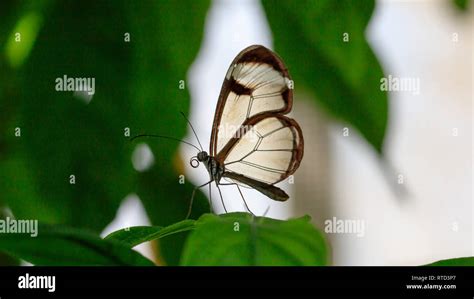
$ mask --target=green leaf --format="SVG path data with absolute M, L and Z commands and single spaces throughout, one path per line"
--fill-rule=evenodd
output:
M 204 214 L 196 223 L 196 228 L 190 234 L 187 240 L 181 261 L 182 265 L 224 266 L 231 265 L 286 265 L 298 266 L 307 265 L 328 265 L 328 248 L 323 236 L 310 222 L 310 216 L 284 221 L 261 217 L 253 217 L 245 213 L 230 213 L 218 216 L 211 214 Z
M 105 239 L 111 239 L 119 241 L 125 244 L 130 247 L 133 247 L 145 242 L 165 237 L 174 234 L 182 232 L 188 231 L 194 228 L 194 220 L 185 220 L 166 227 L 150 226 L 137 226 L 119 230 L 112 233 L 105 237 Z
M 71 266 L 104 265 L 111 266 L 115 265 L 130 266 L 151 266 L 155 264 L 127 246 L 115 240 L 102 240 L 98 235 L 81 230 L 59 226 L 45 225 L 39 225 L 38 230 L 38 235 L 34 237 L 29 234 L 0 234 L 0 250 L 27 261 L 35 265 L 62 266 Z
M 374 9 L 374 1 L 329 0 L 319 1 L 287 1 L 263 0 L 262 2 L 273 34 L 275 49 L 284 60 L 295 82 L 296 99 L 300 90 L 308 92 L 334 116 L 358 129 L 365 138 L 380 154 L 387 124 L 388 106 L 386 92 L 380 90 L 380 80 L 384 75 L 379 62 L 365 39 L 365 31 Z M 344 33 L 348 34 L 349 42 L 344 42 Z
M 442 260 L 426 265 L 428 266 L 474 266 L 474 257 L 463 257 L 461 258 L 457 258 Z

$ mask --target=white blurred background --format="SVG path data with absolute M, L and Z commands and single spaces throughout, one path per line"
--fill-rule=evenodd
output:
M 281 219 L 309 214 L 320 229 L 324 231 L 324 221 L 332 218 L 363 221 L 366 225 L 363 237 L 348 233 L 327 235 L 331 244 L 333 265 L 419 265 L 441 259 L 462 256 L 474 256 L 474 212 L 472 182 L 472 104 L 473 94 L 472 57 L 472 27 L 473 9 L 463 15 L 448 1 L 427 1 L 378 1 L 366 34 L 387 75 L 420 78 L 420 92 L 417 96 L 408 91 L 390 92 L 389 124 L 385 142 L 387 157 L 404 180 L 409 196 L 403 199 L 397 198 L 389 187 L 372 149 L 351 127 L 347 138 L 341 132 L 348 125 L 335 122 L 319 108 L 296 89 L 293 117 L 301 124 L 305 138 L 305 157 L 295 176 L 295 185 L 279 184 L 291 194 L 287 203 L 276 203 L 254 191 L 244 190 L 250 209 L 260 216 L 270 206 L 267 216 Z M 251 44 L 261 44 L 272 48 L 272 36 L 260 2 L 251 0 L 239 1 L 214 1 L 207 17 L 204 40 L 199 55 L 189 72 L 187 82 L 192 98 L 190 121 L 194 124 L 201 141 L 206 148 L 209 143 L 212 122 L 219 92 L 228 66 L 238 52 Z M 103 235 L 120 228 L 135 225 L 149 225 L 145 212 L 137 196 L 131 193 L 125 200 L 114 221 L 104 230 Z M 222 187 L 227 209 L 232 211 L 245 209 L 235 186 Z M 201 184 L 209 178 L 202 164 L 199 170 L 188 167 L 187 177 L 195 184 Z M 185 163 L 196 153 L 183 146 L 180 152 Z M 136 248 L 148 257 L 152 256 L 149 244 L 144 244 Z M 219 206 L 217 190 L 213 187 L 213 206 Z M 194 140 L 190 133 L 186 139 Z

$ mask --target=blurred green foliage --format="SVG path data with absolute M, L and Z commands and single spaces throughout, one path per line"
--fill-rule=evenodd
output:
M 144 133 L 157 133 L 180 138 L 186 136 L 187 124 L 179 112 L 189 113 L 189 90 L 178 89 L 180 80 L 186 80 L 188 70 L 197 55 L 201 43 L 205 18 L 210 2 L 206 0 L 199 1 L 168 1 L 128 2 L 127 10 L 131 13 L 130 19 L 133 36 L 132 48 L 133 52 L 132 74 L 133 83 L 131 96 L 135 102 L 131 108 L 134 112 L 131 121 L 133 134 Z M 179 185 L 178 175 L 183 174 L 179 168 L 176 153 L 179 144 L 165 140 L 149 140 L 149 144 L 155 155 L 156 165 L 149 171 L 138 174 L 136 191 L 144 205 L 152 224 L 159 226 L 166 226 L 185 218 L 193 188 L 191 184 Z M 161 242 L 161 253 L 168 265 L 174 265 L 178 263 L 184 240 L 183 236 L 173 236 Z M 209 211 L 209 204 L 200 191 L 196 196 L 196 200 L 191 218 L 197 219 L 201 214 Z
M 387 125 L 388 110 L 387 93 L 380 90 L 380 79 L 384 76 L 381 66 L 367 42 L 365 38 L 365 31 L 374 9 L 375 1 L 289 1 L 263 0 L 262 2 L 273 33 L 274 43 L 276 52 L 283 57 L 295 81 L 295 91 L 304 90 L 314 95 L 314 99 L 329 111 L 334 116 L 358 129 L 368 142 L 381 154 L 383 149 L 383 142 Z
M 129 127 L 132 135 L 145 132 L 166 134 L 179 138 L 185 137 L 186 125 L 179 112 L 187 113 L 189 108 L 189 92 L 178 88 L 179 80 L 186 80 L 186 74 L 200 47 L 205 17 L 210 1 L 150 1 L 146 2 L 116 1 L 32 1 L 28 2 L 2 1 L 1 58 L 0 120 L 1 140 L 0 146 L 1 202 L 9 207 L 17 218 L 39 220 L 43 222 L 69 225 L 89 229 L 98 233 L 113 219 L 120 203 L 127 194 L 134 192 L 139 195 L 153 224 L 166 225 L 184 219 L 193 185 L 178 185 L 178 171 L 174 157 L 179 144 L 161 140 L 147 140 L 155 155 L 156 163 L 150 171 L 139 173 L 132 168 L 131 154 L 135 146 L 123 132 Z M 90 104 L 68 92 L 55 91 L 55 79 L 64 75 L 71 77 L 94 77 L 96 82 L 96 91 Z M 210 210 L 202 194 L 198 192 L 192 218 Z M 177 262 L 176 251 L 183 243 L 171 243 L 170 260 Z M 20 42 L 11 41 L 21 28 Z M 21 137 L 15 137 L 15 128 L 21 128 Z M 75 184 L 70 184 L 70 175 L 75 175 Z M 130 33 L 130 42 L 125 41 L 126 33 Z
M 16 258 L 5 253 L 0 251 L 0 266 L 8 266 L 19 265 L 20 263 L 19 259 Z M 1 201 L 0 203 L 0 220 L 4 220 L 11 216 L 6 213 L 6 211 L 2 205 Z
M 456 7 L 461 11 L 467 11 L 469 7 L 471 1 L 469 0 L 452 0 L 452 2 L 455 6 Z

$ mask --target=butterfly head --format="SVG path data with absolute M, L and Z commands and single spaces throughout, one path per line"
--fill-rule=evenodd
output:
M 206 151 L 202 151 L 198 153 L 197 156 L 191 158 L 190 163 L 190 164 L 193 168 L 197 168 L 199 166 L 200 162 L 206 162 L 209 160 L 209 156 L 207 152 Z
M 198 153 L 197 158 L 199 161 L 200 162 L 204 162 L 208 160 L 209 158 L 209 156 L 207 152 L 206 151 L 202 151 Z

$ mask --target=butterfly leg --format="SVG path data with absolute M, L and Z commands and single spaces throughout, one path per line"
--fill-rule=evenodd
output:
M 254 216 L 256 215 L 252 212 L 247 204 L 242 192 L 241 191 L 241 190 L 238 184 L 235 184 L 242 198 L 246 208 L 250 214 L 251 214 Z
M 246 208 L 249 213 L 255 216 L 255 213 L 252 212 L 247 204 L 247 203 L 240 188 L 238 184 L 234 183 L 220 183 L 220 185 L 228 186 L 233 185 L 235 185 L 237 188 L 240 194 Z
M 225 212 L 228 213 L 226 208 L 224 202 L 221 191 L 219 187 L 219 185 L 216 180 L 216 186 L 219 192 L 220 198 Z
M 206 183 L 199 186 L 196 186 L 193 190 L 189 206 L 188 211 L 186 218 L 187 219 L 188 219 L 191 213 L 192 209 L 193 202 L 196 191 L 201 188 L 211 183 L 212 181 L 211 179 L 210 181 Z
M 211 184 L 208 185 L 209 189 L 209 197 L 210 209 L 210 213 L 214 213 L 213 205 L 212 200 L 212 193 Z

